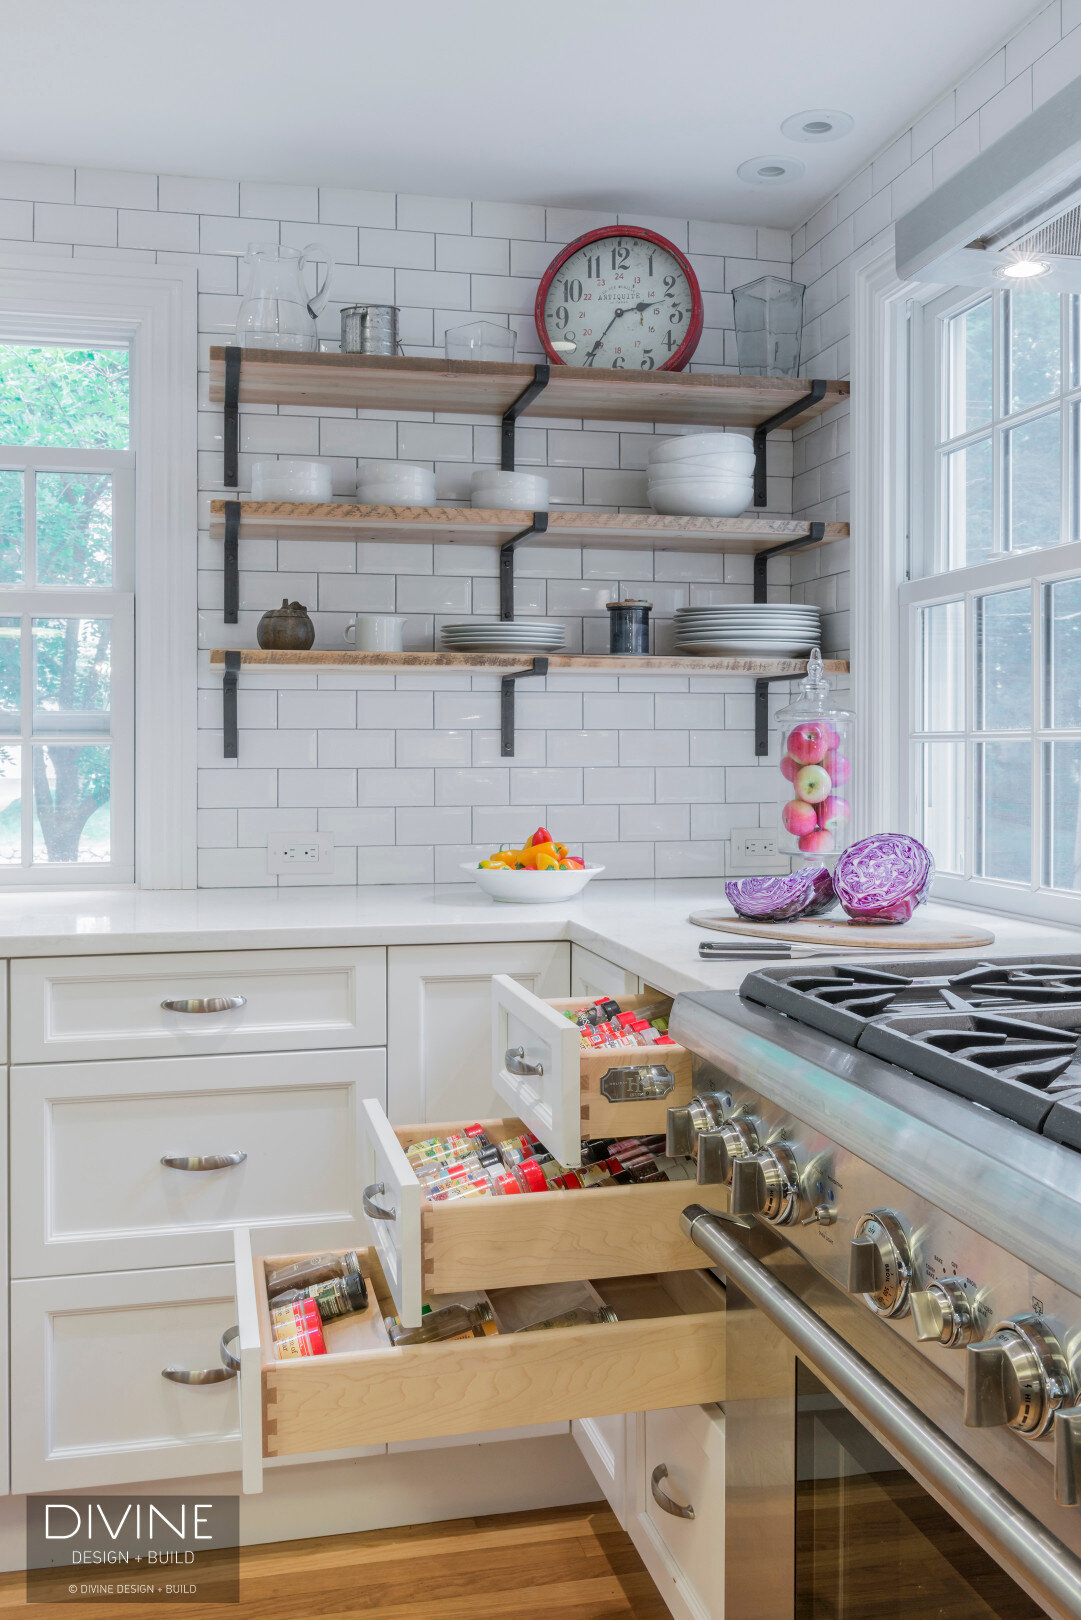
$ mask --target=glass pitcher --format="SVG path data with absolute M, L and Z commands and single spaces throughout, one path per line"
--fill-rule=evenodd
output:
M 317 318 L 326 303 L 333 269 L 330 251 L 316 242 L 299 249 L 272 243 L 250 243 L 244 257 L 251 270 L 249 285 L 241 304 L 237 322 L 237 341 L 243 347 L 285 350 L 315 351 L 318 347 Z M 315 261 L 326 263 L 326 275 L 313 296 L 308 298 L 303 276 L 306 265 Z

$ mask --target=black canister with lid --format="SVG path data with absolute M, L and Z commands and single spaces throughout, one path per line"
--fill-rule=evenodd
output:
M 606 603 L 606 608 L 610 615 L 610 654 L 635 654 L 644 655 L 649 653 L 649 616 L 652 606 L 650 602 L 632 599 Z

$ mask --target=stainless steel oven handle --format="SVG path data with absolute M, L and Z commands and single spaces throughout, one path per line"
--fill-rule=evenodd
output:
M 880 1435 L 888 1446 L 948 1509 L 970 1524 L 991 1552 L 1040 1602 L 1068 1615 L 1081 1615 L 1081 1561 L 872 1367 L 743 1246 L 723 1217 L 697 1204 L 686 1207 L 679 1221 L 683 1230 L 788 1339 L 811 1370 L 836 1389 L 850 1409 Z

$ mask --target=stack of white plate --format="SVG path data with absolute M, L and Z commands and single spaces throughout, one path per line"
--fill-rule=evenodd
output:
M 684 653 L 717 656 L 805 657 L 821 638 L 820 611 L 818 607 L 804 604 L 766 603 L 677 610 L 676 637 L 677 650 Z
M 547 477 L 523 472 L 494 469 L 476 471 L 471 478 L 471 504 L 473 508 L 547 511 L 549 507 L 549 487 Z
M 647 484 L 649 501 L 655 512 L 674 515 L 735 516 L 743 512 L 753 501 L 754 440 L 746 434 L 713 432 L 679 436 L 664 440 L 650 452 Z
M 512 621 L 473 619 L 444 625 L 442 631 L 443 644 L 447 650 L 462 652 L 557 652 L 565 643 L 565 626 L 550 621 L 519 619 Z

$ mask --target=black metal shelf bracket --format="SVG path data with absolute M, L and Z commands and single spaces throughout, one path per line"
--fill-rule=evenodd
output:
M 767 602 L 768 564 L 770 559 L 784 553 L 800 550 L 819 543 L 825 538 L 825 522 L 810 522 L 807 533 L 755 554 L 753 568 L 753 602 L 758 603 Z
M 516 431 L 516 421 L 519 416 L 545 388 L 550 381 L 551 367 L 548 363 L 534 364 L 534 378 L 522 393 L 503 414 L 501 422 L 501 471 L 515 471 Z
M 224 655 L 225 667 L 222 684 L 223 694 L 223 758 L 238 759 L 238 724 L 237 715 L 239 670 L 241 666 L 241 655 L 239 651 L 227 650 Z
M 532 667 L 504 675 L 501 682 L 501 757 L 508 758 L 513 757 L 515 752 L 515 729 L 516 685 L 518 680 L 528 677 L 546 677 L 548 672 L 549 661 L 547 656 L 537 656 L 532 659 Z
M 239 446 L 239 391 L 242 350 L 237 346 L 228 346 L 225 350 L 223 458 L 223 488 L 238 488 Z
M 534 512 L 532 524 L 503 543 L 500 549 L 500 620 L 506 622 L 514 621 L 514 555 L 517 547 L 534 537 L 543 535 L 548 531 L 549 516 L 548 512 Z
M 239 607 L 239 536 L 241 512 L 241 503 L 237 499 L 224 502 L 223 594 L 223 623 L 228 624 L 237 624 Z
M 769 435 L 825 398 L 829 383 L 823 379 L 812 379 L 809 392 L 757 426 L 753 435 L 753 444 L 755 456 L 754 477 L 754 507 L 767 506 L 767 442 Z

